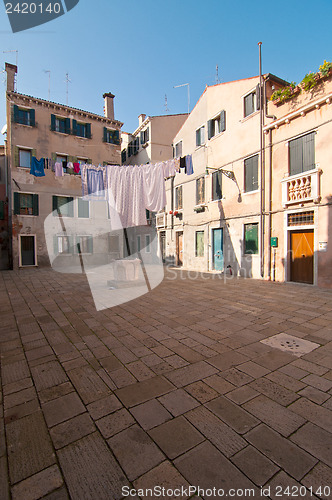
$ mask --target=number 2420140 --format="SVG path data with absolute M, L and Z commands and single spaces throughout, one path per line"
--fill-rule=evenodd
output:
M 6 13 L 9 14 L 40 14 L 44 13 L 53 14 L 51 13 L 58 14 L 61 12 L 61 3 L 50 3 L 46 6 L 41 3 L 32 3 L 34 2 L 29 3 L 25 2 L 21 3 L 19 2 L 15 4 L 13 3 L 6 3 Z

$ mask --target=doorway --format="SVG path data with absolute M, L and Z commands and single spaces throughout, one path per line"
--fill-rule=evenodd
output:
M 177 232 L 176 235 L 176 265 L 178 266 L 182 266 L 183 264 L 183 232 Z
M 160 233 L 160 249 L 162 261 L 164 264 L 166 260 L 166 233 L 167 232 L 163 231 L 161 232 Z
M 36 258 L 36 239 L 35 235 L 20 235 L 20 241 L 19 263 L 20 267 L 27 266 L 33 266 L 37 265 Z
M 213 229 L 212 237 L 213 241 L 213 269 L 217 271 L 222 271 L 224 268 L 223 244 L 223 228 L 216 228 L 218 229 Z
M 290 234 L 290 248 L 291 252 L 290 273 L 290 280 L 294 282 L 313 284 L 314 280 L 314 230 L 302 230 L 300 231 L 292 231 Z

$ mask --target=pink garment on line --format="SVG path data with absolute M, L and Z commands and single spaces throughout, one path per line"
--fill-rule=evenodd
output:
M 55 175 L 56 177 L 60 177 L 64 176 L 64 173 L 62 163 L 58 162 L 56 162 L 55 165 Z
M 80 163 L 78 163 L 74 162 L 73 164 L 73 168 L 75 173 L 79 173 L 80 171 Z

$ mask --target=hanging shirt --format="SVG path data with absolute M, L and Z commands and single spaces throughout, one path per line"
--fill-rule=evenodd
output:
M 186 163 L 186 174 L 188 175 L 192 175 L 194 172 L 193 168 L 192 155 L 188 155 L 185 157 Z
M 80 173 L 80 163 L 74 162 L 73 165 L 74 172 L 77 174 Z
M 56 162 L 54 168 L 56 177 L 60 177 L 64 176 L 64 173 L 62 163 L 58 162 Z
M 162 165 L 164 173 L 164 177 L 167 178 L 174 176 L 175 176 L 176 172 L 175 164 L 175 160 L 173 159 L 171 160 L 169 160 L 162 162 Z
M 180 168 L 186 168 L 186 157 L 180 157 Z
M 180 172 L 180 157 L 174 159 L 175 170 L 176 172 Z
M 32 155 L 31 162 L 30 174 L 36 176 L 36 177 L 40 177 L 45 176 L 44 167 L 44 158 L 42 158 L 39 160 L 37 160 L 37 158 L 33 156 Z
M 105 191 L 106 183 L 106 169 L 103 167 L 98 167 L 91 165 L 86 165 L 86 164 L 81 167 L 82 187 L 82 196 L 87 196 L 91 200 L 102 201 L 106 199 Z

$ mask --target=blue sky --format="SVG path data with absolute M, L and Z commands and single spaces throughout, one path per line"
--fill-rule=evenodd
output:
M 0 4 L 0 56 L 2 70 L 6 61 L 16 64 L 15 53 L 2 54 L 2 50 L 18 50 L 18 92 L 48 99 L 48 76 L 43 70 L 51 70 L 51 100 L 62 103 L 66 102 L 65 74 L 69 72 L 69 105 L 103 115 L 103 92 L 115 93 L 115 117 L 124 123 L 123 131 L 132 131 L 137 127 L 139 114 L 157 115 L 165 113 L 165 93 L 168 99 L 169 114 L 187 112 L 187 87 L 174 89 L 174 85 L 190 83 L 191 110 L 206 86 L 215 84 L 216 66 L 219 65 L 219 77 L 222 82 L 258 75 L 258 42 L 262 40 L 263 69 L 289 81 L 300 81 L 306 72 L 316 70 L 323 61 L 332 59 L 332 40 L 331 36 L 332 0 L 304 0 L 300 2 L 231 0 L 209 0 L 205 2 L 182 0 L 146 1 L 80 0 L 78 5 L 63 16 L 37 28 L 13 34 L 3 4 Z M 5 85 L 1 80 L 2 96 L 0 100 L 0 129 L 5 122 Z

